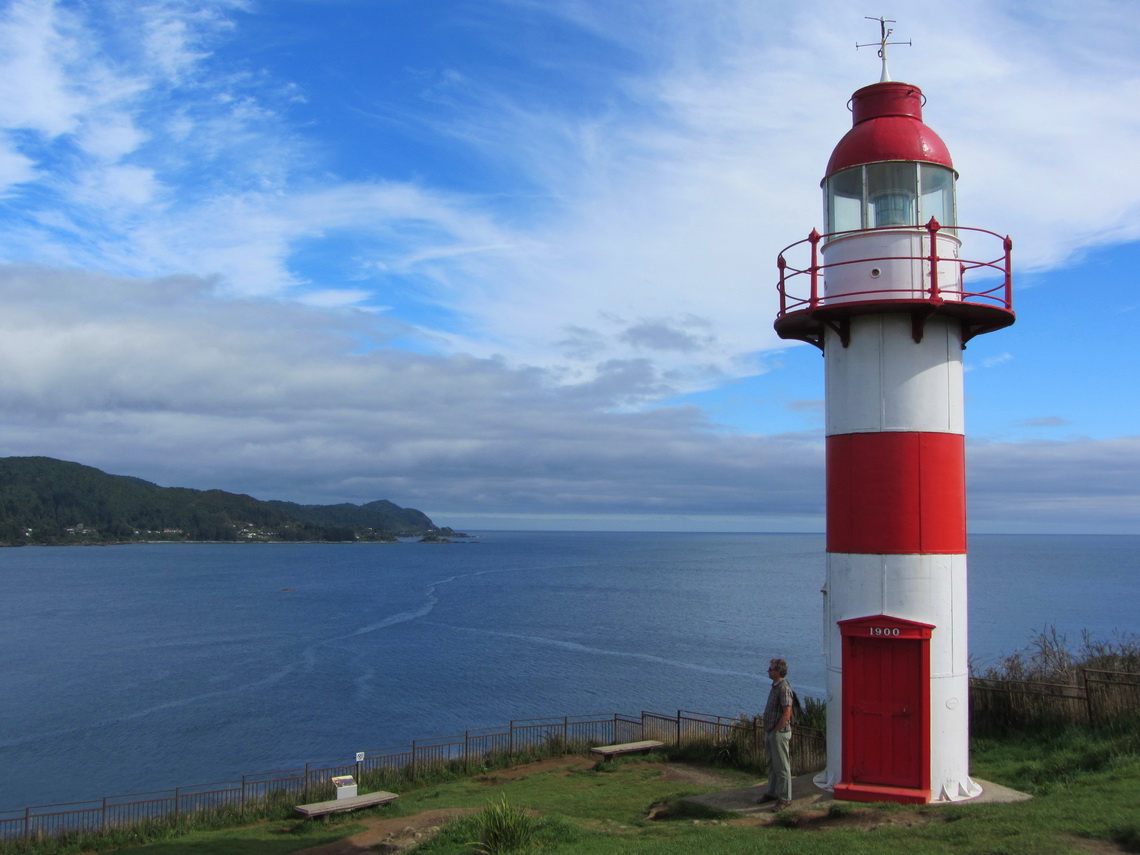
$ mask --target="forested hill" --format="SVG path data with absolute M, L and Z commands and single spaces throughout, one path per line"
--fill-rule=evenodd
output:
M 216 490 L 203 491 L 184 488 L 165 488 L 134 477 L 111 475 L 85 465 L 43 457 L 0 457 L 0 545 L 122 542 L 134 540 L 211 541 L 320 541 L 393 540 L 398 536 L 455 535 L 450 529 L 438 529 L 424 513 L 379 500 L 361 506 L 349 504 L 315 506 L 276 501 L 260 501 L 249 496 Z

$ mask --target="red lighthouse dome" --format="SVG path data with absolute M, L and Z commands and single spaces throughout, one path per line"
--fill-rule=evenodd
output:
M 853 126 L 836 146 L 827 165 L 826 176 L 856 165 L 885 161 L 914 161 L 932 163 L 954 168 L 949 151 L 940 137 L 922 122 L 922 106 L 925 100 L 919 88 L 910 84 L 897 82 L 880 82 L 863 88 L 854 93 L 850 102 L 853 115 Z

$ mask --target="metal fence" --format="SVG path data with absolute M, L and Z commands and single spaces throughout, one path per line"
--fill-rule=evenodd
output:
M 1074 682 L 1060 683 L 972 678 L 970 682 L 971 727 L 980 730 L 1005 726 L 1061 725 L 1079 722 L 1104 722 L 1140 711 L 1140 673 L 1082 669 Z
M 679 710 L 675 716 L 642 711 L 640 718 L 621 714 L 567 716 L 511 721 L 507 726 L 469 730 L 458 736 L 414 740 L 410 747 L 365 751 L 359 761 L 332 760 L 307 763 L 303 769 L 273 771 L 246 775 L 235 781 L 108 797 L 92 801 L 31 807 L 18 811 L 0 811 L 0 840 L 27 840 L 81 833 L 97 833 L 157 821 L 172 821 L 226 811 L 239 815 L 277 800 L 284 804 L 333 798 L 332 776 L 351 775 L 360 781 L 374 775 L 404 775 L 410 780 L 450 767 L 469 771 L 497 755 L 506 756 L 530 750 L 585 751 L 588 746 L 657 739 L 671 746 L 708 742 L 717 744 L 743 738 L 760 747 L 759 756 L 763 757 L 762 736 L 754 722 Z M 821 768 L 825 754 L 822 733 L 798 727 L 793 742 L 793 770 Z
M 307 763 L 304 768 L 243 775 L 240 780 L 182 787 L 170 790 L 105 797 L 91 801 L 31 807 L 16 811 L 0 811 L 0 840 L 60 837 L 76 833 L 104 832 L 155 821 L 170 821 L 226 811 L 239 815 L 276 800 L 286 803 L 333 798 L 332 776 L 351 775 L 359 781 L 373 775 L 404 775 L 410 780 L 446 768 L 472 769 L 497 755 L 506 756 L 535 749 L 584 751 L 588 746 L 653 739 L 671 746 L 708 745 L 719 750 L 737 749 L 758 765 L 763 765 L 763 730 L 758 718 L 720 716 L 680 710 L 674 715 L 642 711 L 640 717 L 617 714 L 569 716 L 511 721 L 507 726 L 469 730 L 458 736 L 416 740 L 408 747 L 363 752 L 362 760 Z M 1084 670 L 1078 683 L 1068 684 L 971 679 L 970 694 L 972 724 L 1104 721 L 1140 710 L 1140 673 Z M 822 769 L 826 762 L 826 736 L 821 730 L 795 724 L 791 750 L 793 775 Z
M 736 746 L 741 754 L 758 766 L 763 767 L 765 763 L 764 734 L 762 721 L 760 716 L 730 718 L 682 710 L 674 718 L 643 712 L 643 728 L 648 739 L 657 739 L 670 744 L 682 745 L 703 744 L 713 746 Z M 790 750 L 792 773 L 798 775 L 822 769 L 826 762 L 826 737 L 822 730 L 794 723 Z

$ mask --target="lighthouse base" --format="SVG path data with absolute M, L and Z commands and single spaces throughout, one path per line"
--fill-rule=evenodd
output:
M 841 783 L 835 786 L 833 792 L 835 799 L 863 802 L 889 802 L 905 804 L 924 804 L 929 803 L 931 794 L 929 789 L 913 789 L 909 788 L 855 783 Z
M 944 787 L 934 800 L 930 790 L 851 783 L 841 783 L 831 787 L 826 786 L 826 775 L 821 775 L 813 782 L 822 789 L 830 789 L 836 799 L 861 802 L 889 802 L 905 804 L 949 803 L 965 801 L 980 797 L 983 793 L 983 788 L 971 779 L 968 778 L 953 789 Z
M 827 770 L 816 781 L 839 799 L 912 803 L 944 803 L 973 799 L 981 790 L 969 777 L 969 694 L 965 604 L 966 555 L 875 555 L 830 553 L 824 607 L 828 662 L 827 725 Z

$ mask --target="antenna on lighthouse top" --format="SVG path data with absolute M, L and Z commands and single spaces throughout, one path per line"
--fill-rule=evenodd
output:
M 887 59 L 887 45 L 912 45 L 911 41 L 902 42 L 898 41 L 894 42 L 888 41 L 894 30 L 887 27 L 888 23 L 896 23 L 896 21 L 879 17 L 865 16 L 869 20 L 875 20 L 880 23 L 881 37 L 878 42 L 856 45 L 857 49 L 864 47 L 878 47 L 877 55 L 882 59 L 882 71 L 880 82 L 891 82 Z

